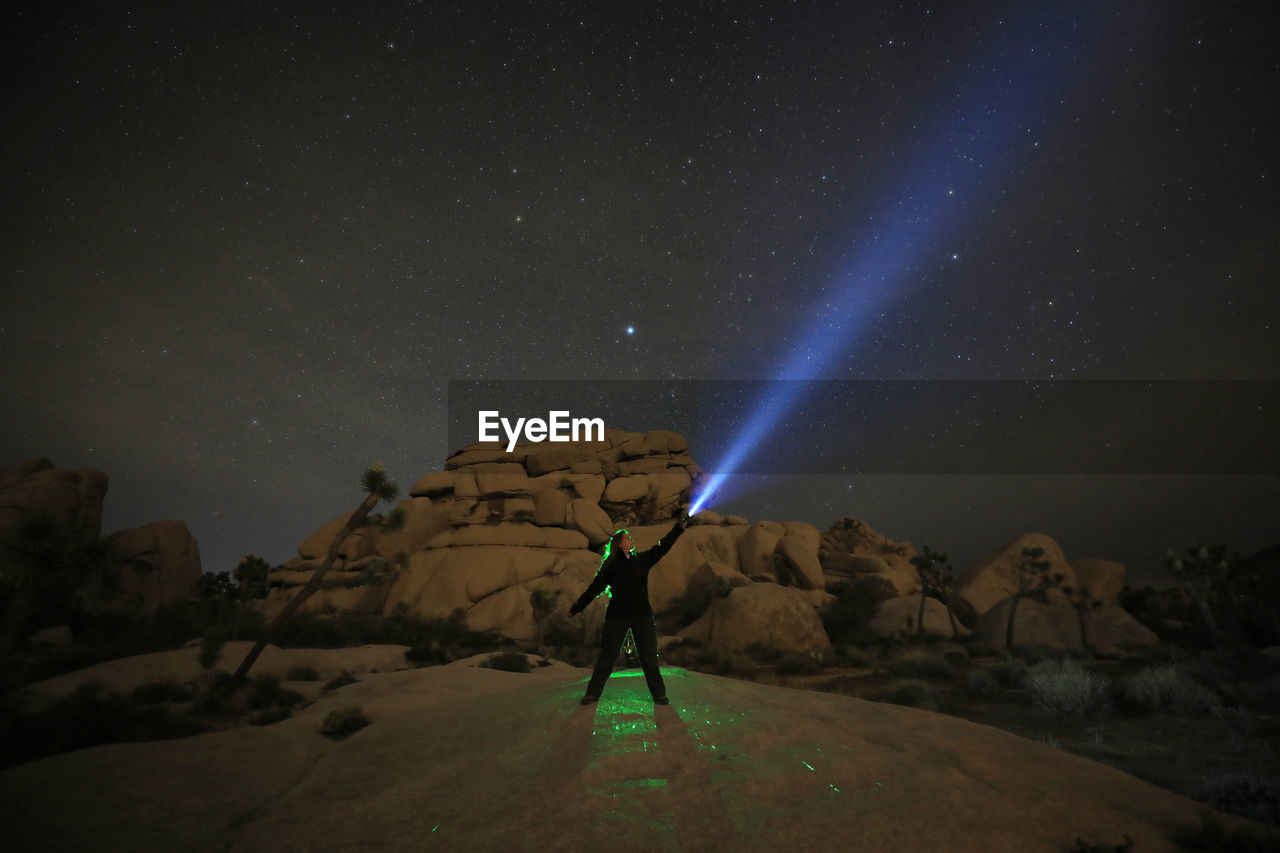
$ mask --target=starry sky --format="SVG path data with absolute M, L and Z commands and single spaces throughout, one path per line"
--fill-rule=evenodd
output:
M 22 3 L 7 17 L 0 313 L 0 465 L 43 454 L 62 467 L 97 467 L 111 475 L 103 532 L 165 518 L 184 519 L 199 540 L 206 571 L 229 570 L 244 552 L 282 563 L 317 526 L 359 503 L 359 473 L 377 459 L 405 489 L 449 455 L 446 394 L 449 380 L 929 379 L 934 380 L 1280 380 L 1276 99 L 1280 75 L 1261 3 L 833 3 L 467 3 L 286 4 L 228 3 Z M 844 514 L 864 518 L 886 535 L 949 550 L 958 571 L 1023 531 L 1054 535 L 1069 556 L 1122 559 L 1140 579 L 1167 548 L 1221 540 L 1246 553 L 1279 540 L 1280 477 L 1263 467 L 1237 474 L 957 474 L 780 476 L 745 487 L 717 510 L 826 526 Z

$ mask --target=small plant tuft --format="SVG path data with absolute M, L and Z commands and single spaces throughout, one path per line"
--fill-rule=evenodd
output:
M 532 670 L 532 666 L 525 654 L 517 652 L 502 652 L 491 655 L 479 665 L 483 667 L 512 672 L 527 673 Z
M 1167 664 L 1149 667 L 1125 679 L 1121 686 L 1121 697 L 1126 704 L 1146 713 L 1167 713 L 1177 715 L 1195 715 L 1213 711 L 1220 703 L 1216 696 L 1208 689 L 1187 675 L 1177 665 Z
M 287 675 L 287 680 L 294 681 L 305 681 L 312 682 L 321 680 L 318 672 L 314 667 L 307 665 L 299 665 L 289 669 Z
M 325 718 L 321 730 L 322 734 L 337 739 L 341 739 L 369 725 L 373 721 L 361 706 L 352 706 L 330 712 Z

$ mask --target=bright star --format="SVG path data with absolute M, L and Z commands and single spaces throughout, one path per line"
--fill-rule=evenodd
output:
M 629 326 L 625 328 L 628 335 L 633 335 L 635 330 L 633 326 Z

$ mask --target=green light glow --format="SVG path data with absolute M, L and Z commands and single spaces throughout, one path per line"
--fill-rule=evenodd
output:
M 814 771 L 814 768 L 808 762 L 802 761 L 800 762 L 806 766 L 806 767 L 812 771 Z
M 829 784 L 829 788 L 830 787 L 837 792 L 841 790 L 838 788 L 833 784 Z

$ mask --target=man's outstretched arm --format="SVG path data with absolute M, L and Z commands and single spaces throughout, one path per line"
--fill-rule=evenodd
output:
M 603 566 L 586 590 L 577 600 L 568 612 L 570 616 L 575 616 L 586 608 L 605 588 L 609 584 Z
M 654 546 L 642 554 L 652 566 L 664 557 L 686 528 L 690 520 L 689 516 L 685 515 L 679 518 L 668 533 Z

